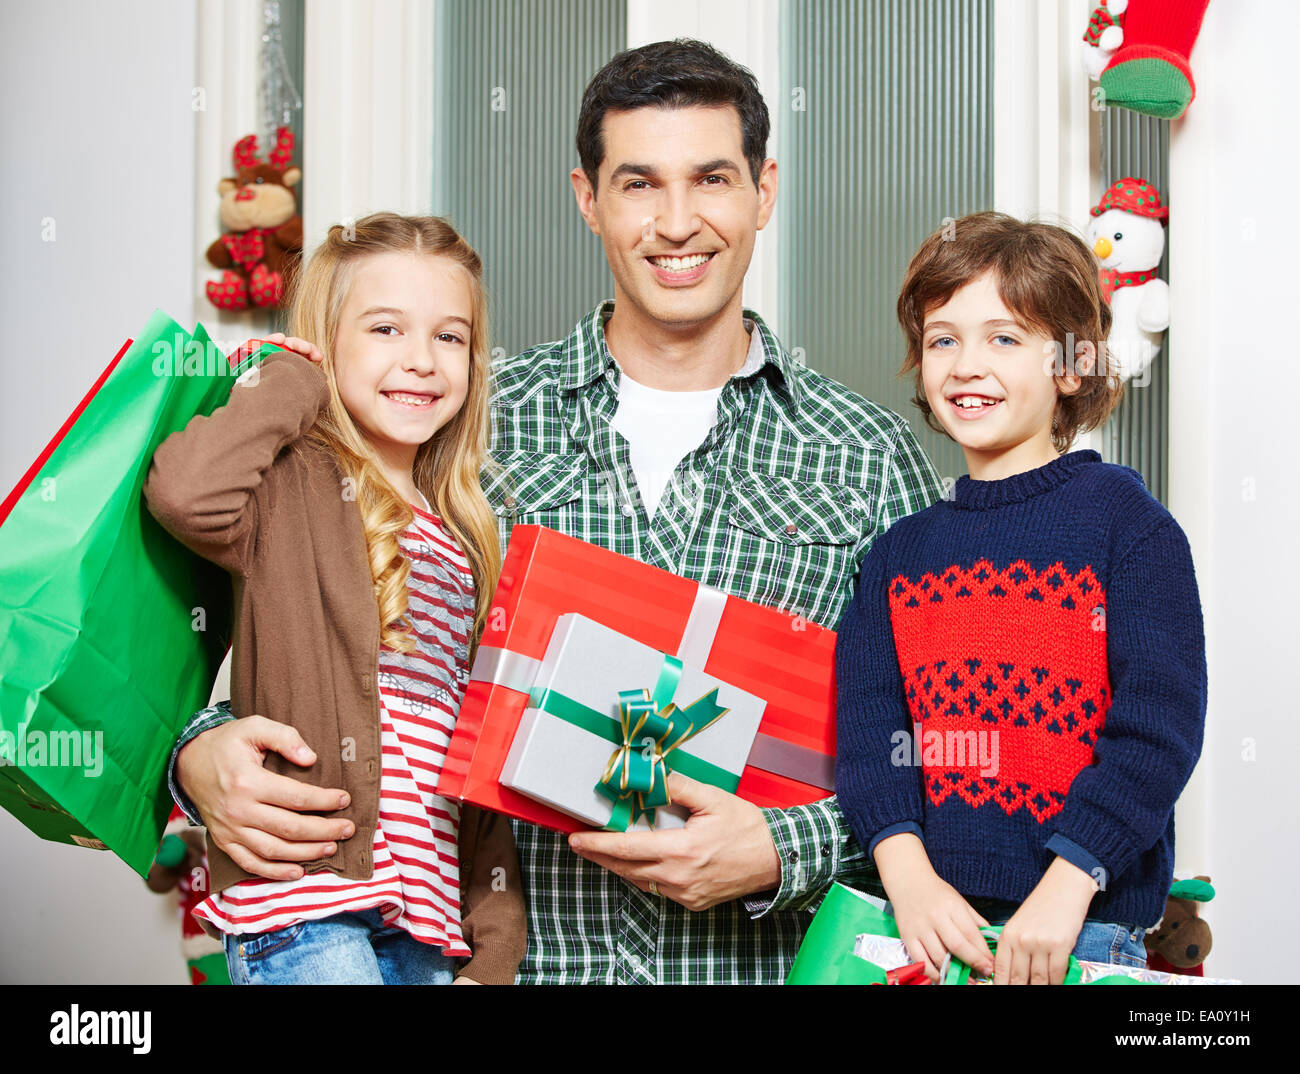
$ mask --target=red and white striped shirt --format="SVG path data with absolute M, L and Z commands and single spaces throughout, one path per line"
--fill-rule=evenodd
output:
M 470 956 L 460 928 L 458 829 L 459 805 L 434 793 L 468 677 L 468 644 L 474 616 L 474 584 L 470 565 L 452 535 L 435 515 L 413 505 L 414 520 L 399 542 L 411 564 L 408 605 L 417 647 L 405 655 L 381 648 L 378 679 L 380 702 L 382 762 L 378 823 L 374 834 L 372 878 L 357 881 L 326 871 L 307 874 L 295 881 L 247 879 L 211 896 L 192 912 L 227 934 L 258 933 L 345 912 L 379 907 L 387 925 L 401 927 L 417 940 L 442 947 L 448 956 Z

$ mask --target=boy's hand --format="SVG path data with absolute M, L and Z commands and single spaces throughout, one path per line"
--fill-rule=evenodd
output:
M 264 337 L 265 341 L 276 344 L 301 355 L 315 364 L 323 363 L 323 353 L 316 345 L 297 337 L 288 337 L 279 331 Z
M 1002 929 L 997 948 L 994 972 L 994 984 L 1062 984 L 1067 970 L 1069 957 L 1076 942 L 1092 898 L 1099 887 L 1090 875 L 1062 858 L 1057 857 L 1029 896 Z
M 972 966 L 979 974 L 993 973 L 994 959 L 979 929 L 988 924 L 955 889 L 936 874 L 920 840 L 912 833 L 901 833 L 883 840 L 876 847 L 874 857 L 895 914 L 900 936 L 913 960 L 925 963 L 927 978 L 937 984 L 941 966 L 949 953 Z

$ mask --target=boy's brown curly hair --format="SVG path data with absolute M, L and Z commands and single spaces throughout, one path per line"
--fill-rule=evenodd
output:
M 992 270 L 1002 302 L 1027 329 L 1051 337 L 1058 345 L 1057 375 L 1075 371 L 1082 377 L 1078 390 L 1069 394 L 1059 390 L 1051 437 L 1058 452 L 1066 452 L 1078 434 L 1102 425 L 1122 398 L 1123 381 L 1103 358 L 1113 317 L 1100 288 L 1097 263 L 1085 242 L 1065 228 L 1045 223 L 1023 222 L 1000 212 L 980 212 L 957 219 L 929 237 L 911 259 L 897 305 L 897 315 L 907 340 L 907 354 L 899 375 L 915 370 L 915 402 L 930 427 L 949 436 L 928 405 L 922 379 L 922 339 L 926 312 L 946 303 L 959 288 Z

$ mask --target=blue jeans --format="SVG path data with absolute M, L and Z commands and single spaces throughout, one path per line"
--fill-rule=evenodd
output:
M 251 984 L 451 984 L 456 963 L 438 947 L 418 941 L 401 928 L 385 926 L 378 908 L 355 912 L 344 912 L 327 918 L 303 922 L 262 933 L 224 936 L 224 947 L 232 984 Z
M 1146 969 L 1147 964 L 1147 954 L 1144 944 L 1145 927 L 1086 919 L 1072 953 L 1077 960 Z

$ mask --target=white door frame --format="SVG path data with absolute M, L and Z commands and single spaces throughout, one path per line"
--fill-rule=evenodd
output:
M 314 0 L 305 6 L 304 173 L 304 254 L 311 252 L 332 224 L 347 222 L 379 209 L 411 214 L 429 214 L 432 202 L 434 7 L 425 0 Z
M 220 278 L 220 271 L 208 263 L 205 254 L 210 245 L 221 236 L 219 179 L 235 174 L 232 156 L 235 144 L 245 135 L 259 131 L 261 123 L 258 96 L 260 48 L 249 48 L 249 42 L 258 42 L 263 31 L 261 0 L 198 0 L 196 10 L 196 81 L 192 105 L 195 111 L 194 311 L 214 341 L 227 351 L 241 344 L 256 329 L 251 315 L 220 310 L 207 301 L 205 283 Z M 264 156 L 270 147 L 259 146 L 259 154 Z

